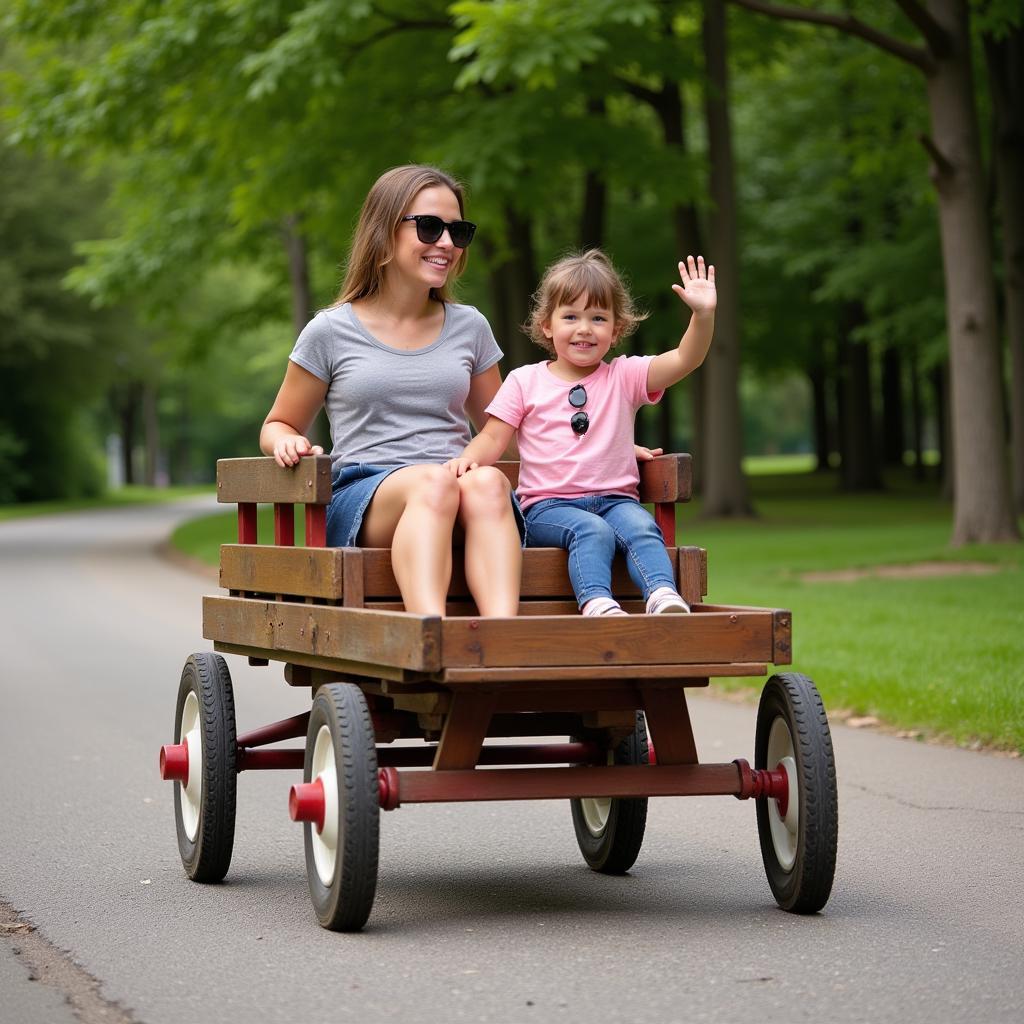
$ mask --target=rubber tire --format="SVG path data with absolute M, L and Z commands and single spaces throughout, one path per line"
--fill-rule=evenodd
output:
M 570 800 L 573 825 L 580 850 L 589 868 L 601 873 L 619 875 L 626 873 L 638 858 L 644 838 L 649 800 L 645 798 L 612 798 L 607 821 L 600 833 L 593 832 L 585 819 L 580 798 Z M 614 750 L 614 765 L 639 765 L 649 763 L 649 751 L 645 719 L 642 712 L 637 712 L 636 726 L 632 735 L 619 743 Z
M 774 721 L 781 716 L 787 725 L 793 745 L 799 800 L 795 861 L 788 871 L 779 861 L 771 835 L 768 799 L 755 800 L 760 845 L 768 882 L 779 907 L 792 913 L 811 914 L 820 911 L 828 901 L 834 879 L 838 836 L 838 802 L 834 754 L 826 713 L 816 686 L 808 677 L 794 673 L 774 674 L 766 683 L 760 698 L 755 735 L 755 768 L 776 768 L 766 764 L 769 735 Z
M 175 741 L 179 743 L 184 704 L 189 693 L 194 692 L 199 705 L 201 722 L 203 770 L 198 829 L 194 842 L 190 839 L 184 827 L 181 806 L 181 782 L 174 782 L 174 808 L 179 851 L 184 869 L 189 878 L 199 883 L 214 883 L 222 881 L 230 867 L 235 827 L 237 778 L 235 713 L 230 673 L 222 656 L 208 652 L 192 654 L 186 661 L 180 679 L 175 718 Z
M 304 823 L 306 866 L 311 896 L 318 921 L 326 929 L 336 931 L 359 931 L 365 924 L 371 911 L 376 892 L 379 846 L 379 796 L 376 748 L 372 721 L 365 697 L 357 684 L 331 683 L 320 687 L 313 703 L 307 736 L 303 781 L 311 782 L 311 766 L 316 738 L 322 726 L 326 725 L 331 735 L 337 772 L 338 800 L 338 851 L 332 883 L 326 887 L 320 879 L 314 859 L 311 823 Z

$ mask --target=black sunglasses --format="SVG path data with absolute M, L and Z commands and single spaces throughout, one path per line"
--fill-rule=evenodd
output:
M 465 220 L 446 222 L 437 215 L 407 215 L 402 217 L 402 222 L 415 221 L 419 241 L 426 244 L 432 244 L 438 241 L 444 232 L 448 230 L 453 246 L 462 249 L 466 248 L 472 242 L 476 228 L 476 224 Z
M 584 386 L 578 384 L 571 388 L 568 394 L 569 404 L 578 411 L 573 414 L 570 420 L 570 425 L 575 434 L 583 436 L 589 428 L 590 423 L 588 414 L 582 410 L 587 401 L 587 394 Z

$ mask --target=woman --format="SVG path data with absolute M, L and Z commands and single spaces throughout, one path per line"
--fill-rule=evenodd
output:
M 321 405 L 325 405 L 331 425 L 334 493 L 327 515 L 327 541 L 333 546 L 391 547 L 393 568 L 407 611 L 443 616 L 452 566 L 452 536 L 457 526 L 464 537 L 466 582 L 482 616 L 513 616 L 517 613 L 522 555 L 518 515 L 506 477 L 493 466 L 459 478 L 444 468 L 470 441 L 469 418 L 479 427 L 486 419 L 484 411 L 500 387 L 499 349 L 486 320 L 475 308 L 451 302 L 450 285 L 462 273 L 475 226 L 465 220 L 461 185 L 436 168 L 414 165 L 390 169 L 374 183 L 362 208 L 337 304 L 318 313 L 297 339 L 281 388 L 261 430 L 260 448 L 283 466 L 295 466 L 301 456 L 323 452 L 305 436 Z

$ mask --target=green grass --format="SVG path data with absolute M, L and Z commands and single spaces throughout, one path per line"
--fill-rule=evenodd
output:
M 148 504 L 168 502 L 190 495 L 213 491 L 212 485 L 180 486 L 158 488 L 132 484 L 94 498 L 61 501 L 33 502 L 5 505 L 0 505 L 0 521 L 21 518 L 127 505 Z
M 840 496 L 833 475 L 775 473 L 751 478 L 758 518 L 732 521 L 703 521 L 698 501 L 680 509 L 679 542 L 709 549 L 709 601 L 790 608 L 794 618 L 793 669 L 814 677 L 830 711 L 875 716 L 894 727 L 966 744 L 977 743 L 1024 752 L 1024 545 L 992 545 L 950 549 L 951 510 L 930 487 L 914 484 L 908 475 L 893 476 L 885 494 Z M 945 575 L 915 579 L 869 577 L 851 582 L 806 582 L 803 573 L 925 562 L 989 562 L 999 570 L 987 576 Z M 235 540 L 235 516 L 229 513 L 196 520 L 177 530 L 172 543 L 193 555 L 216 565 L 220 543 Z M 721 685 L 732 690 L 759 689 L 761 680 L 723 680 Z M 273 535 L 269 509 L 261 510 L 260 538 Z

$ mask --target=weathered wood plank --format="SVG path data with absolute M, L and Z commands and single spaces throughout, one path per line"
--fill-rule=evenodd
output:
M 331 498 L 331 461 L 329 456 L 309 456 L 301 459 L 296 466 L 286 469 L 278 466 L 273 458 L 246 458 L 217 460 L 217 501 L 223 503 L 234 502 L 328 504 Z
M 339 599 L 343 593 L 343 548 L 291 548 L 266 545 L 229 545 L 221 546 L 220 573 L 220 584 L 224 589 L 273 594 L 281 594 L 328 599 Z
M 686 601 L 691 605 L 699 603 L 707 592 L 707 553 L 705 549 L 691 546 L 682 546 L 677 549 L 678 557 L 678 571 L 679 591 Z
M 363 551 L 358 548 L 345 548 L 343 552 L 343 602 L 346 607 L 363 607 L 365 594 L 364 581 L 364 560 Z
M 280 652 L 314 654 L 322 657 L 389 665 L 410 670 L 431 672 L 441 669 L 440 618 L 400 613 L 229 597 L 205 596 L 203 602 L 203 636 L 208 639 Z
M 692 460 L 689 454 L 670 454 L 657 457 L 651 461 L 639 463 L 640 477 L 640 501 L 646 503 L 661 503 L 686 502 L 690 500 L 692 492 Z
M 446 716 L 442 733 L 433 764 L 435 770 L 469 769 L 475 767 L 487 732 L 494 708 L 494 694 L 490 692 L 462 692 L 455 695 Z
M 596 684 L 606 681 L 610 683 L 633 678 L 676 681 L 680 687 L 706 686 L 708 677 L 765 676 L 767 671 L 767 662 L 749 662 L 745 663 L 638 665 L 586 665 L 555 667 L 445 668 L 438 677 L 439 681 L 451 687 L 471 686 L 481 684 L 492 686 L 535 683 L 546 685 L 570 686 L 574 684 Z
M 215 640 L 213 649 L 217 652 L 245 656 L 261 656 L 269 660 L 284 662 L 317 670 L 322 670 L 333 678 L 346 677 L 359 677 L 360 683 L 388 679 L 403 684 L 421 680 L 424 675 L 393 666 L 326 657 L 300 652 L 289 652 Z M 286 681 L 289 685 L 304 686 L 305 682 L 291 682 L 286 675 Z M 313 685 L 320 685 L 315 680 Z
M 524 550 L 520 593 L 525 597 L 574 598 L 567 570 L 567 552 L 558 548 L 531 548 Z M 392 569 L 389 549 L 362 549 L 364 557 L 364 593 L 367 600 L 398 597 L 399 593 Z M 623 557 L 617 556 L 613 564 L 612 586 L 614 594 L 626 597 L 639 595 L 639 591 L 630 578 Z M 453 598 L 466 598 L 469 593 L 462 567 L 462 557 L 457 557 L 454 563 L 452 580 L 449 589 L 449 596 Z M 678 562 L 676 548 L 669 548 L 669 558 L 675 568 Z
M 640 689 L 650 737 L 654 745 L 658 764 L 697 764 L 698 758 L 686 700 L 685 689 L 672 690 L 642 685 Z
M 791 630 L 792 616 L 788 610 L 773 610 L 773 646 L 774 652 L 772 661 L 774 665 L 790 665 L 792 660 L 792 639 Z
M 513 667 L 596 664 L 623 665 L 752 662 L 770 661 L 773 655 L 773 623 L 771 610 L 761 610 L 664 616 L 654 623 L 648 616 L 603 617 L 599 622 L 581 617 L 539 616 L 511 619 L 442 619 L 443 660 L 445 667 Z

